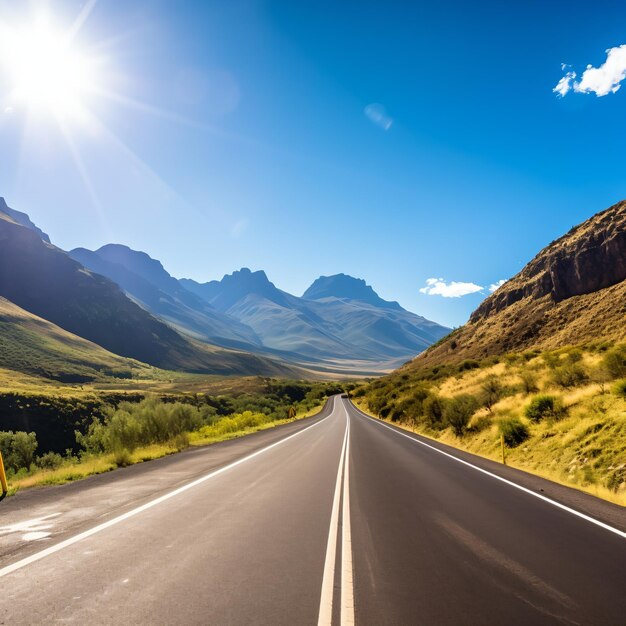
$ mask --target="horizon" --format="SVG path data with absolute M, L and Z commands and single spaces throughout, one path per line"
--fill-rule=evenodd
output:
M 601 68 L 624 50 L 615 11 L 626 16 L 626 9 L 602 2 L 591 18 L 585 4 L 568 5 L 566 29 L 561 9 L 534 4 L 493 10 L 489 1 L 471 9 L 456 1 L 444 6 L 390 4 L 382 7 L 351 4 L 296 7 L 280 2 L 199 3 L 175 11 L 164 3 L 68 2 L 36 2 L 17 8 L 0 5 L 0 25 L 8 28 L 31 21 L 46 5 L 59 32 L 72 31 L 76 49 L 82 51 L 91 82 L 71 102 L 72 81 L 63 82 L 67 98 L 38 90 L 37 98 L 56 108 L 48 111 L 9 99 L 12 74 L 0 64 L 0 86 L 6 95 L 0 110 L 0 193 L 12 208 L 24 212 L 64 250 L 120 243 L 159 259 L 171 275 L 206 282 L 243 267 L 263 270 L 282 290 L 299 295 L 319 276 L 342 273 L 363 279 L 383 298 L 447 327 L 459 326 L 500 281 L 511 278 L 547 244 L 624 196 L 619 151 L 625 137 L 620 124 L 624 94 L 619 82 L 597 83 L 584 67 Z M 531 28 L 534 32 L 532 49 L 523 45 Z M 345 31 L 350 28 L 351 47 L 345 48 Z

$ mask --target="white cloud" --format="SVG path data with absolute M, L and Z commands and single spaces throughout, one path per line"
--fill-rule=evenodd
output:
M 578 81 L 576 73 L 570 70 L 563 76 L 555 87 L 553 91 L 563 97 L 572 90 L 579 93 L 594 93 L 599 97 L 614 93 L 620 89 L 622 81 L 626 78 L 626 44 L 606 50 L 608 59 L 598 68 L 588 65 Z M 561 69 L 568 69 L 564 64 Z
M 573 71 L 567 71 L 565 75 L 561 78 L 557 84 L 553 89 L 553 92 L 557 93 L 563 98 L 572 88 L 572 84 L 576 77 L 576 73 Z M 563 64 L 561 69 L 565 70 L 568 66 Z
M 455 298 L 479 292 L 483 290 L 482 286 L 469 282 L 459 282 L 455 281 L 447 282 L 442 278 L 429 278 L 426 282 L 426 287 L 421 288 L 419 292 L 429 295 L 437 295 L 448 298 Z
M 390 129 L 394 122 L 393 118 L 389 116 L 384 106 L 377 103 L 373 103 L 366 106 L 364 110 L 364 114 L 370 121 L 386 131 Z
M 6 106 L 4 109 L 4 114 L 9 115 L 13 114 L 14 110 L 11 106 Z
M 507 282 L 506 280 L 502 279 L 495 283 L 491 284 L 488 289 L 490 293 L 494 292 Z

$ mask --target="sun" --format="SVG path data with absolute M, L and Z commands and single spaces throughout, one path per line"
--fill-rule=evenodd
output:
M 32 112 L 51 114 L 65 122 L 79 118 L 85 114 L 87 101 L 98 89 L 98 64 L 76 45 L 71 31 L 65 32 L 55 27 L 49 19 L 41 18 L 24 28 L 0 27 L 0 61 L 9 83 L 9 104 L 16 108 L 26 107 Z

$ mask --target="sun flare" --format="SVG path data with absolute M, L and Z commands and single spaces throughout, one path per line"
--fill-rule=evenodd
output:
M 16 107 L 24 107 L 34 112 L 49 113 L 64 121 L 77 119 L 84 115 L 87 100 L 97 89 L 98 80 L 97 63 L 74 44 L 71 32 L 63 32 L 47 20 L 41 19 L 26 28 L 1 28 L 2 40 L 0 44 L 1 62 L 10 84 L 10 105 Z

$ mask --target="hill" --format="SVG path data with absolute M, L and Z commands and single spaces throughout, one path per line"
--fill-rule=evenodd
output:
M 41 238 L 36 231 L 13 220 L 11 216 L 0 211 L 0 295 L 21 308 L 116 354 L 166 369 L 225 374 L 240 374 L 293 375 L 293 369 L 255 355 L 218 348 L 187 339 L 131 301 L 116 284 L 104 277 L 89 271 L 62 251 Z
M 120 377 L 129 377 L 134 369 L 136 375 L 148 374 L 151 368 L 142 363 L 113 354 L 95 344 L 70 333 L 53 324 L 22 309 L 5 299 L 0 297 L 0 368 L 13 370 L 52 380 L 69 383 L 76 382 L 88 382 L 104 376 Z
M 546 247 L 515 276 L 484 301 L 472 315 L 467 324 L 414 360 L 410 367 L 459 362 L 465 359 L 477 359 L 509 352 L 533 349 L 543 350 L 604 340 L 620 341 L 626 338 L 626 201 L 622 201 L 592 217 Z

